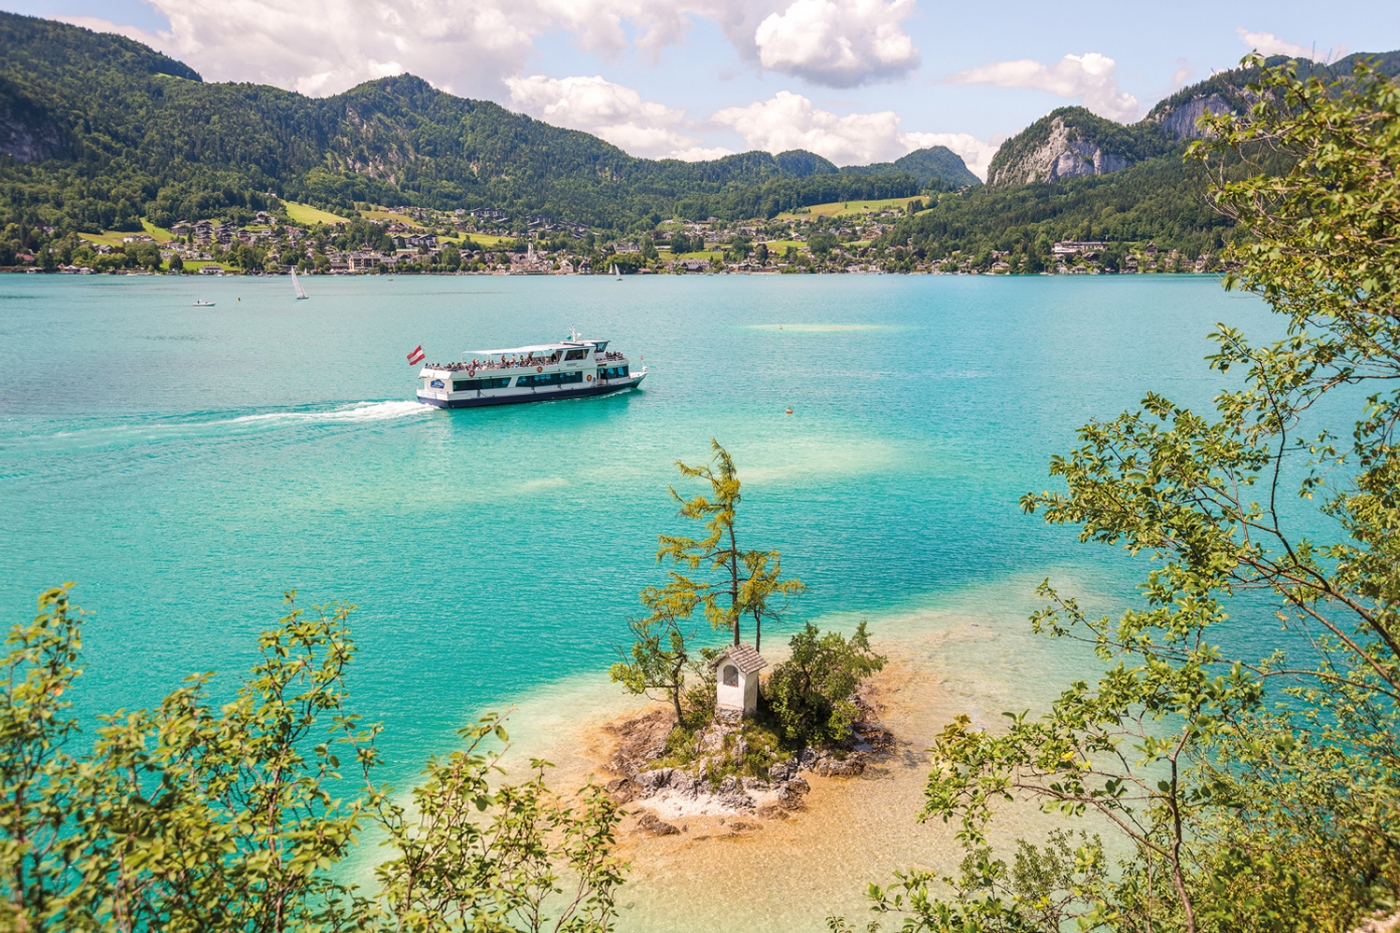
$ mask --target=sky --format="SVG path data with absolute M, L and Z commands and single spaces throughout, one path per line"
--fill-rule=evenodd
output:
M 1123 123 L 1139 120 L 1159 98 L 1237 64 L 1251 50 L 1324 59 L 1400 48 L 1400 3 L 1395 0 L 1252 0 L 1183 0 L 1154 4 L 952 3 L 929 0 L 101 0 L 0 0 L 0 9 L 57 19 L 138 39 L 194 67 L 206 80 L 266 83 L 318 97 L 335 94 L 366 80 L 407 72 L 459 96 L 488 99 L 556 125 L 592 132 L 636 156 L 698 160 L 749 150 L 809 149 L 840 165 L 888 161 L 932 144 L 951 147 L 981 177 L 998 144 L 1057 106 L 1076 104 Z

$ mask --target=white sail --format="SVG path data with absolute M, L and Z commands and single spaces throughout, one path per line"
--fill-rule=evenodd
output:
M 619 282 L 622 278 L 620 271 L 616 263 L 612 264 L 612 272 L 616 277 Z
M 297 300 L 307 299 L 309 297 L 302 286 L 297 275 L 294 267 L 291 271 L 291 275 Z

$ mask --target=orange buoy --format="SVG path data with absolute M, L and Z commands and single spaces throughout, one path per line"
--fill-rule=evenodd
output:
M 543 367 L 541 366 L 537 366 L 536 369 L 537 373 L 542 372 Z
M 793 413 L 793 409 L 791 408 L 787 408 L 785 412 L 786 415 L 792 415 Z

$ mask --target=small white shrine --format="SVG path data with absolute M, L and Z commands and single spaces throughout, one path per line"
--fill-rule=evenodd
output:
M 717 692 L 717 713 L 736 712 L 745 717 L 755 715 L 757 708 L 759 681 L 759 672 L 768 665 L 754 647 L 747 644 L 740 644 L 729 648 L 711 662 L 711 667 L 717 670 L 716 688 Z

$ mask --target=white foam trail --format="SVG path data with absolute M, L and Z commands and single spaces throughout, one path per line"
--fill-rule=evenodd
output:
M 387 420 L 427 413 L 430 407 L 415 401 L 398 400 L 378 402 L 362 402 L 327 411 L 299 411 L 273 412 L 242 416 L 223 422 L 229 424 L 264 423 L 270 422 L 283 423 L 357 423 Z
M 282 410 L 204 421 L 163 420 L 149 421 L 134 420 L 129 422 L 90 428 L 83 427 L 47 434 L 40 433 L 12 436 L 0 436 L 0 451 L 21 450 L 33 451 L 48 445 L 84 448 L 99 448 L 114 444 L 128 444 L 134 437 L 144 441 L 176 441 L 183 439 L 216 436 L 222 431 L 254 431 L 306 425 L 365 424 L 431 413 L 431 407 L 415 401 L 393 400 L 376 402 L 359 402 L 328 410 Z

